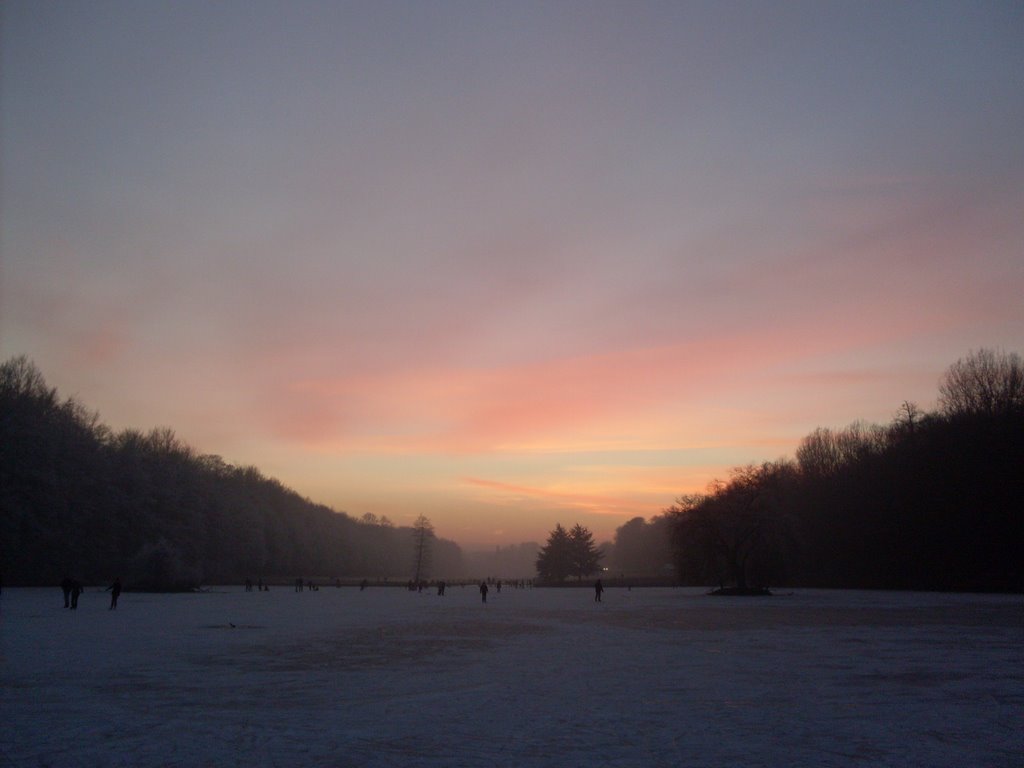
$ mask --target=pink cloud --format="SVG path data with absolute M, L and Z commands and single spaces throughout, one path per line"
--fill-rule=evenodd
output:
M 323 451 L 465 452 L 515 450 L 530 446 L 543 450 L 642 441 L 646 435 L 632 432 L 639 425 L 656 425 L 663 407 L 699 401 L 729 390 L 740 391 L 790 361 L 835 350 L 838 341 L 823 329 L 801 328 L 794 332 L 757 328 L 745 334 L 722 335 L 701 341 L 482 369 L 450 367 L 300 380 L 289 385 L 288 396 L 271 418 L 291 436 Z M 842 344 L 858 344 L 886 329 L 868 325 L 851 332 Z

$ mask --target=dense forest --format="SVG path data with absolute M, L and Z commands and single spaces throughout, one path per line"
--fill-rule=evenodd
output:
M 108 581 L 119 575 L 132 588 L 170 589 L 247 579 L 392 577 L 404 580 L 413 576 L 418 553 L 413 530 L 370 515 L 358 520 L 306 499 L 254 468 L 232 466 L 217 456 L 200 455 L 167 430 L 113 432 L 74 399 L 61 400 L 29 359 L 21 356 L 0 364 L 0 572 L 5 584 L 54 584 L 66 573 L 88 583 Z M 441 576 L 462 574 L 462 553 L 455 543 L 434 536 L 430 543 L 430 567 Z
M 619 528 L 609 560 L 625 573 L 650 573 L 672 560 L 680 582 L 754 591 L 772 585 L 908 589 L 1024 591 L 1024 366 L 1018 354 L 981 350 L 952 365 L 939 384 L 938 411 L 928 414 L 906 401 L 888 426 L 855 423 L 841 430 L 817 429 L 800 443 L 795 458 L 737 468 L 727 480 L 714 482 L 705 493 L 685 496 L 650 523 L 638 518 Z

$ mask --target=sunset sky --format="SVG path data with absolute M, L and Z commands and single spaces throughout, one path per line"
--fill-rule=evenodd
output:
M 196 450 L 257 467 L 312 499 L 359 517 L 368 511 L 405 524 L 424 512 L 440 534 L 472 548 L 544 539 L 555 523 L 588 525 L 602 541 L 631 516 L 651 516 L 737 465 L 793 455 L 800 438 L 818 426 L 841 427 L 857 419 L 887 423 L 905 399 L 932 409 L 943 370 L 979 346 L 1024 352 L 1024 4 L 1017 2 L 241 2 L 31 2 L 3 3 L 0 97 L 0 358 L 27 354 L 62 395 L 76 397 L 115 429 L 168 426 Z

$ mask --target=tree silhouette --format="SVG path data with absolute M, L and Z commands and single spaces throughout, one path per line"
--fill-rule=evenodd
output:
M 776 573 L 791 528 L 782 499 L 785 486 L 796 470 L 789 462 L 768 462 L 758 466 L 751 465 L 734 469 L 729 482 L 715 481 L 706 496 L 682 497 L 671 511 L 677 516 L 677 539 L 685 571 L 729 585 L 741 592 L 764 587 Z
M 542 579 L 552 581 L 564 581 L 568 576 L 575 575 L 579 581 L 584 577 L 599 570 L 599 565 L 602 555 L 594 543 L 593 534 L 577 522 L 569 532 L 559 523 L 550 533 L 546 544 L 541 548 L 536 561 L 537 572 Z
M 411 527 L 397 528 L 384 516 L 361 522 L 304 498 L 254 467 L 231 465 L 218 456 L 203 455 L 181 442 L 169 428 L 112 432 L 74 399 L 62 401 L 27 357 L 21 356 L 0 364 L 0 556 L 7 584 L 51 584 L 66 570 L 81 581 L 107 581 L 120 574 L 128 588 L 179 589 L 206 583 L 226 583 L 256 576 L 294 579 L 296 574 L 323 576 L 398 576 L 409 567 Z M 464 575 L 461 550 L 454 543 L 432 537 L 432 567 L 454 577 Z
M 675 558 L 680 581 L 693 584 L 729 583 L 740 591 L 769 583 L 848 588 L 1024 590 L 1024 408 L 1021 401 L 1022 367 L 1019 355 L 980 351 L 950 366 L 940 383 L 940 412 L 929 415 L 905 400 L 888 427 L 855 422 L 842 430 L 818 428 L 799 444 L 796 464 L 781 462 L 737 469 L 728 481 L 712 483 L 706 495 L 683 498 L 667 511 L 675 515 Z
M 559 523 L 550 533 L 546 543 L 540 550 L 536 562 L 537 573 L 543 580 L 562 581 L 572 573 L 571 544 L 568 532 Z
M 414 560 L 414 582 L 419 583 L 429 571 L 433 543 L 435 536 L 433 525 L 426 516 L 421 514 L 414 523 L 413 528 Z
M 600 569 L 600 561 L 603 557 L 594 543 L 593 535 L 588 529 L 577 523 L 569 533 L 569 561 L 571 569 L 571 573 L 576 575 L 578 581 Z
M 988 349 L 981 349 L 959 360 L 948 369 L 939 387 L 939 404 L 946 416 L 969 415 L 993 416 L 1024 412 L 1024 363 L 1018 353 L 1003 353 Z

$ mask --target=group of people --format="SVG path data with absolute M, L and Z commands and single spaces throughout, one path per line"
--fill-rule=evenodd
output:
M 64 607 L 68 609 L 76 610 L 80 596 L 84 592 L 84 588 L 80 582 L 65 575 L 61 582 L 61 587 L 64 599 Z M 116 609 L 119 597 L 122 591 L 122 586 L 120 578 L 116 578 L 114 582 L 105 591 L 111 592 L 110 610 Z
M 74 610 L 78 608 L 78 600 L 84 589 L 80 582 L 65 575 L 61 582 L 64 599 L 64 607 Z M 116 609 L 118 600 L 122 590 L 121 578 L 117 578 L 106 591 L 111 592 L 110 610 Z M 479 583 L 479 590 L 483 604 L 487 602 L 487 596 L 489 591 L 488 580 L 484 580 Z M 311 582 L 306 583 L 301 579 L 296 579 L 295 586 L 296 592 L 301 591 L 305 588 L 316 590 L 316 586 Z M 600 579 L 594 583 L 595 597 L 595 602 L 601 602 L 604 588 Z M 445 581 L 439 581 L 437 594 L 443 596 L 446 589 Z M 426 582 L 416 584 L 410 580 L 409 589 L 414 590 L 418 587 L 421 592 Z M 253 582 L 247 578 L 245 585 L 246 592 L 253 591 Z M 260 578 L 258 586 L 258 591 L 270 591 Z M 501 581 L 497 581 L 495 587 L 500 594 L 502 585 Z M 360 585 L 360 591 L 364 590 L 368 582 L 364 579 Z

